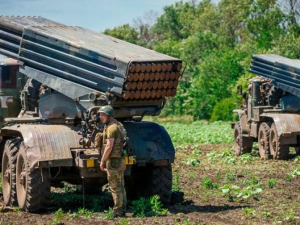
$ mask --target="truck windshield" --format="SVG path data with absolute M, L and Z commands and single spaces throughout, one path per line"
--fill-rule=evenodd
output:
M 16 88 L 16 73 L 18 70 L 18 66 L 0 66 L 0 88 Z

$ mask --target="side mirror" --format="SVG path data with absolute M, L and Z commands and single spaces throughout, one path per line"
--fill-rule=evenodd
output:
M 238 94 L 240 95 L 244 95 L 243 94 L 242 86 L 240 85 L 238 85 L 237 90 L 238 90 Z

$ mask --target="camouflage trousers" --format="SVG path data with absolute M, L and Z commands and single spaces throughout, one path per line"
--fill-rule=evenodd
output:
M 114 201 L 113 213 L 119 215 L 124 214 L 126 211 L 126 205 L 127 201 L 125 188 L 124 181 L 124 172 L 126 168 L 125 159 L 123 158 L 111 158 L 107 160 L 106 166 L 107 170 L 109 187 Z

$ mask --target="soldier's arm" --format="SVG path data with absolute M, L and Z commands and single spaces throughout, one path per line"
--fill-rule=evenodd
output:
M 106 161 L 112 150 L 114 143 L 114 138 L 110 138 L 106 140 L 106 144 L 102 158 L 100 164 L 100 168 L 103 172 L 104 170 L 104 166 Z

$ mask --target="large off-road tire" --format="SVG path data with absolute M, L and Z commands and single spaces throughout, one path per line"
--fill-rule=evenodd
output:
M 133 172 L 131 178 L 125 180 L 126 189 L 127 195 L 129 199 L 137 199 L 143 197 L 149 197 L 155 195 L 160 196 L 160 200 L 163 204 L 167 205 L 170 203 L 172 191 L 172 167 L 170 163 L 169 165 L 165 166 L 155 167 L 133 168 Z
M 253 138 L 251 137 L 245 137 L 242 135 L 242 131 L 240 121 L 239 121 L 235 123 L 234 131 L 235 145 L 235 155 L 238 156 L 239 156 L 246 153 L 250 153 L 252 149 L 253 143 Z
M 283 159 L 287 159 L 289 154 L 289 147 L 290 146 L 281 144 L 279 137 L 277 132 L 276 125 L 273 123 L 270 130 L 270 137 L 269 141 L 270 145 L 270 153 L 273 155 L 273 159 L 277 159 L 281 160 Z
M 5 142 L 2 160 L 2 190 L 4 202 L 5 205 L 12 206 L 16 205 L 17 201 L 16 188 L 16 167 L 17 155 L 19 148 L 20 144 L 20 140 L 16 138 L 17 139 L 10 139 Z
M 300 155 L 300 147 L 295 147 L 295 149 L 296 155 Z
M 153 167 L 151 173 L 152 171 L 152 176 L 150 182 L 149 188 L 150 194 L 151 196 L 156 195 L 160 196 L 160 201 L 164 204 L 169 204 L 171 199 L 172 189 L 172 167 L 170 163 L 169 165 L 165 166 Z
M 28 156 L 25 147 L 23 143 L 21 143 L 17 159 L 16 174 L 16 180 L 17 198 L 20 210 L 23 210 L 32 212 L 37 211 L 43 208 L 43 203 L 46 202 L 48 197 L 50 193 L 50 189 L 51 185 L 49 172 L 48 169 L 39 168 L 37 169 L 30 168 Z
M 269 158 L 270 150 L 269 140 L 270 132 L 270 123 L 268 123 L 262 122 L 259 128 L 258 137 L 259 150 L 260 158 L 263 159 L 267 159 Z

